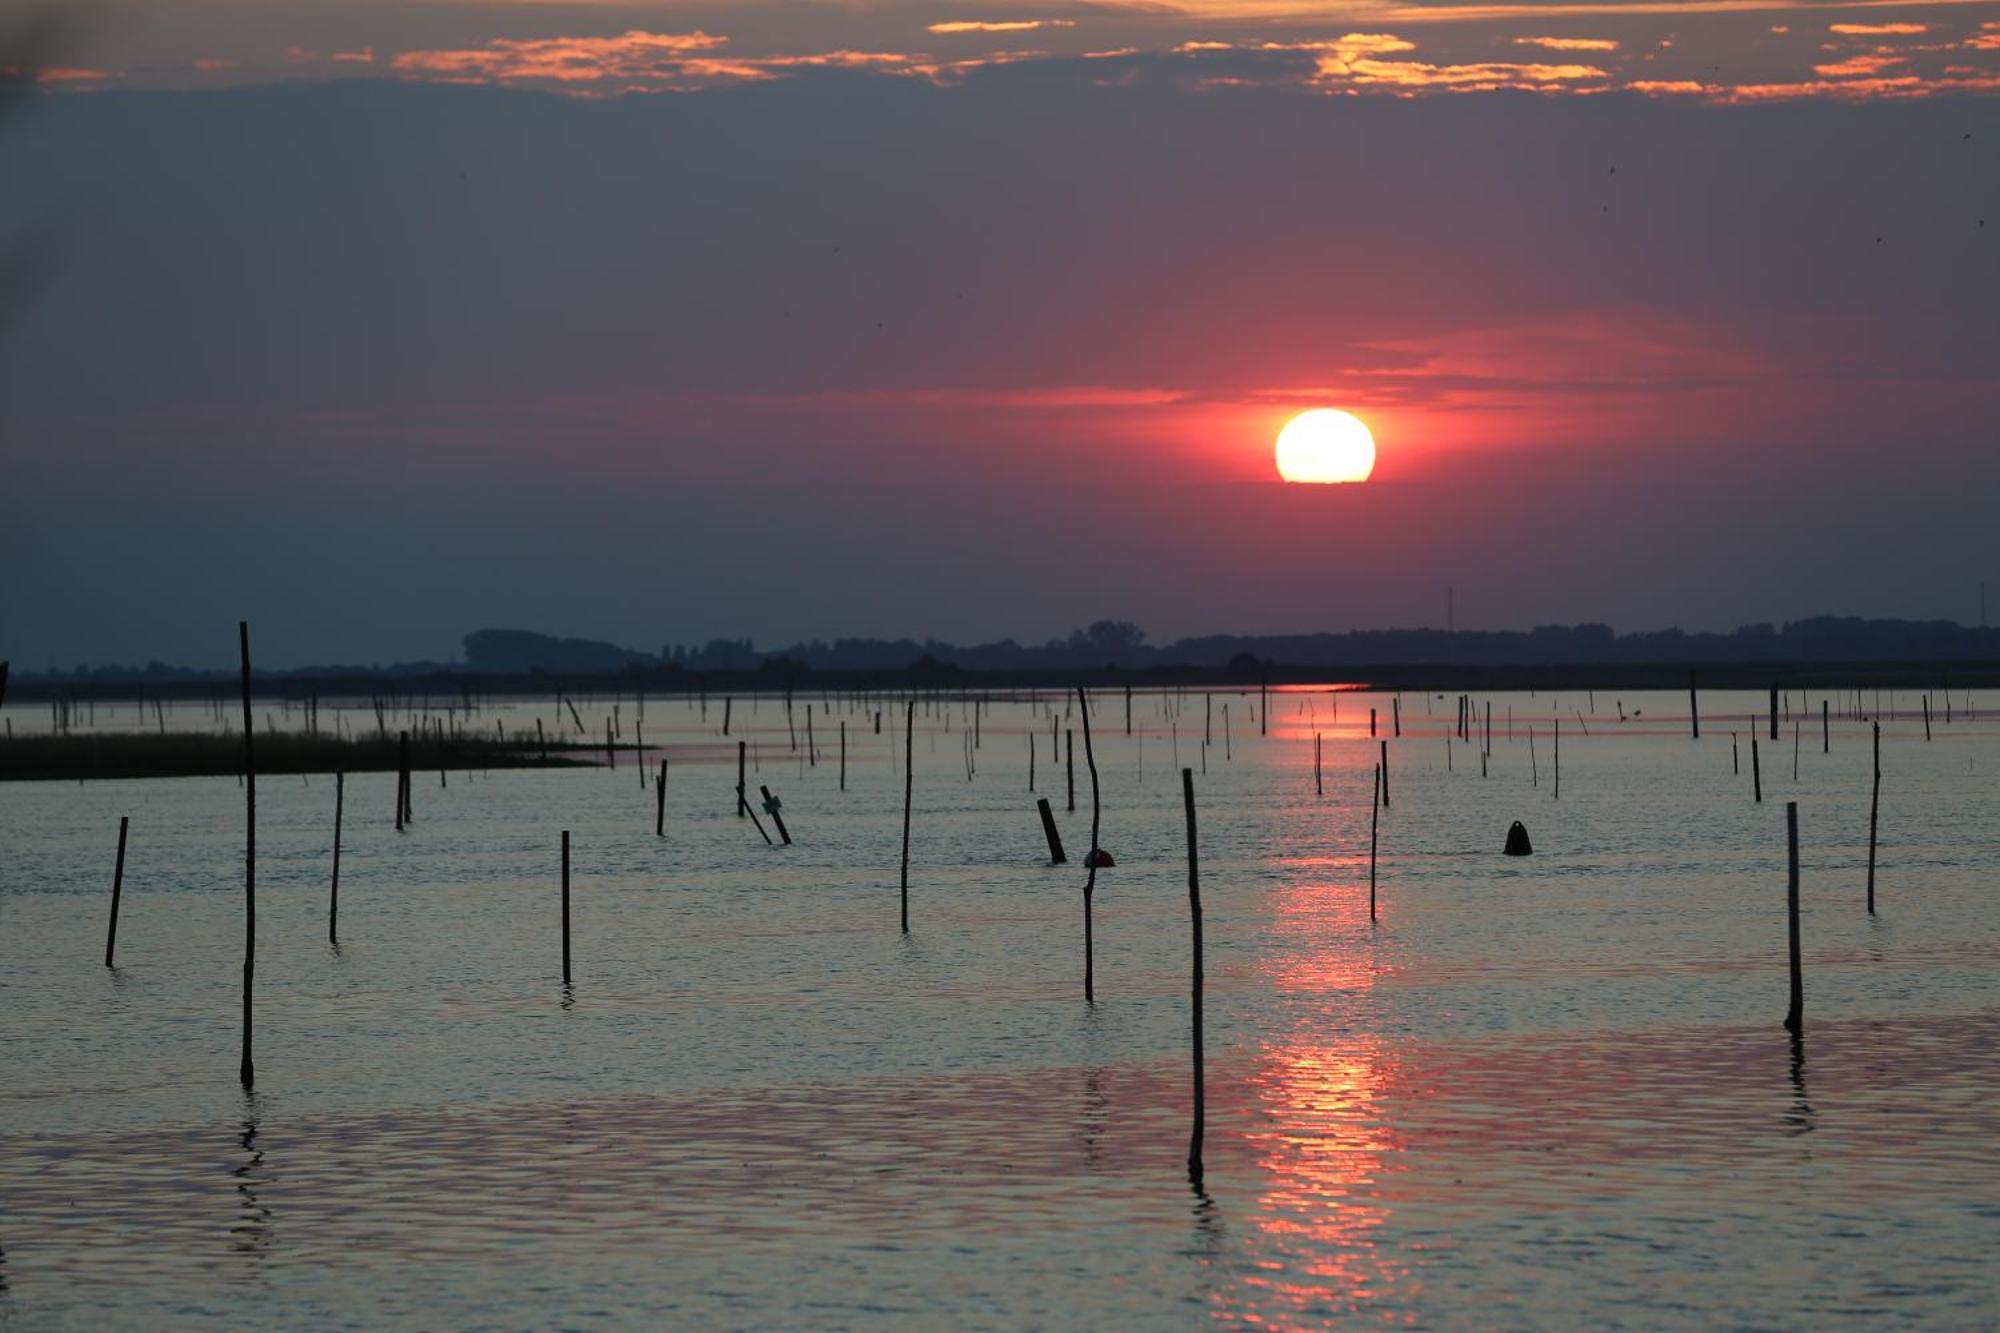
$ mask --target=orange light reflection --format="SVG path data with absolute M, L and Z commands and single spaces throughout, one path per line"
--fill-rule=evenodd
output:
M 1256 1205 L 1248 1217 L 1257 1232 L 1249 1242 L 1252 1271 L 1217 1299 L 1212 1315 L 1221 1323 L 1284 1327 L 1356 1313 L 1387 1314 L 1380 1304 L 1393 1291 L 1406 1296 L 1411 1266 L 1379 1235 L 1390 1214 L 1382 1187 L 1402 1146 L 1385 1110 L 1396 1075 L 1395 1053 L 1382 1037 L 1366 1029 L 1367 997 L 1380 973 L 1367 922 L 1365 881 L 1357 895 L 1352 875 L 1366 866 L 1344 858 L 1311 864 L 1307 880 L 1281 890 L 1275 903 L 1279 931 L 1303 945 L 1267 955 L 1270 981 L 1281 992 L 1298 997 L 1300 1018 L 1289 1037 L 1263 1044 L 1250 1083 L 1251 1105 L 1245 1137 L 1261 1179 Z

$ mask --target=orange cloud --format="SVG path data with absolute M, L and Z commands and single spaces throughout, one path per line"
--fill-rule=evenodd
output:
M 1953 93 L 2000 93 L 2000 74 L 1969 72 L 1929 80 L 1915 75 L 1743 85 L 1715 90 L 1719 101 L 1741 103 L 1818 98 L 1859 101 L 1874 99 L 1906 100 Z
M 1514 45 L 1533 46 L 1556 51 L 1583 51 L 1608 52 L 1617 50 L 1620 44 L 1617 40 L 1607 39 L 1552 37 L 1517 37 L 1512 40 Z
M 943 35 L 969 33 L 1000 33 L 1030 31 L 1046 28 L 1068 28 L 1076 26 L 1073 20 L 1050 19 L 999 21 L 951 21 L 932 23 L 926 27 L 930 33 Z
M 372 46 L 353 51 L 340 51 L 334 52 L 328 57 L 333 63 L 355 63 L 359 64 L 372 63 L 375 58 L 374 50 Z
M 700 32 L 673 34 L 632 30 L 615 37 L 565 37 L 542 39 L 494 39 L 479 48 L 404 51 L 390 63 L 395 72 L 470 82 L 515 82 L 669 84 L 688 78 L 690 57 L 725 46 L 727 39 Z
M 1550 91 L 1608 77 L 1605 71 L 1590 65 L 1493 62 L 1443 65 L 1411 60 L 1383 59 L 1379 57 L 1416 50 L 1414 43 L 1390 34 L 1351 33 L 1314 48 L 1330 51 L 1318 59 L 1318 76 L 1322 82 L 1343 86 L 1391 87 L 1404 90 L 1443 89 L 1461 91 L 1490 91 L 1502 89 Z
M 1836 23 L 1829 25 L 1829 32 L 1845 35 L 1918 35 L 1929 31 L 1928 25 L 1919 23 L 1890 23 L 1878 24 Z
M 1878 75 L 1891 68 L 1905 63 L 1903 57 L 1890 53 L 1876 52 L 1859 54 L 1838 62 L 1813 66 L 1814 73 L 1823 78 L 1860 78 Z

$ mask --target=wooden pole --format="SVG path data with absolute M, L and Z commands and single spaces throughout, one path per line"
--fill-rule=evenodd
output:
M 1698 705 L 1696 672 L 1690 669 L 1689 676 L 1689 690 L 1691 738 L 1695 740 L 1700 740 L 1700 730 Z
M 1371 805 L 1370 878 L 1369 906 L 1371 923 L 1377 922 L 1377 866 L 1379 813 L 1382 806 L 1386 805 L 1386 790 L 1384 768 L 1378 764 L 1375 769 Z
M 668 765 L 668 760 L 663 756 L 660 761 L 656 784 L 656 837 L 664 837 L 664 819 Z
M 846 720 L 842 719 L 839 724 L 839 790 L 845 792 L 847 769 Z
M 746 796 L 746 774 L 747 742 L 738 739 L 738 780 L 735 790 L 737 799 L 736 806 L 737 817 L 742 818 L 749 814 Z
M 1880 722 L 1874 722 L 1873 726 L 1873 776 L 1871 792 L 1871 805 L 1866 900 L 1868 915 L 1875 916 L 1875 890 L 1879 797 L 1881 781 L 1880 754 Z
M 256 932 L 255 867 L 256 820 L 255 791 L 254 730 L 251 697 L 251 663 L 247 621 L 239 622 L 241 665 L 241 700 L 244 730 L 244 782 L 246 807 L 245 911 L 245 949 L 242 973 L 242 1038 L 239 1077 L 246 1090 L 254 1085 L 253 1030 L 253 991 Z
M 905 780 L 905 802 L 902 839 L 901 872 L 901 929 L 903 934 L 909 934 L 909 855 L 913 782 L 913 766 L 914 697 L 906 702 L 906 717 L 905 738 L 906 748 L 904 770 Z
M 561 831 L 561 941 L 563 986 L 567 988 L 572 984 L 570 910 L 570 830 Z
M 1930 698 L 1927 692 L 1922 698 L 1922 704 L 1925 738 L 1928 743 L 1932 738 Z
M 344 811 L 344 773 L 336 771 L 336 810 L 333 841 L 329 907 L 329 942 L 337 942 L 338 893 L 343 815 Z
M 1822 703 L 1822 726 L 1823 754 L 1830 753 L 1830 730 L 1829 707 L 1828 701 L 1823 698 Z
M 1066 776 L 1066 810 L 1072 813 L 1075 809 L 1074 729 L 1065 729 Z
M 105 957 L 105 966 L 111 969 L 114 965 L 115 944 L 122 888 L 122 879 L 126 856 L 129 816 L 121 816 L 114 874 L 114 884 L 110 910 Z
M 1057 826 L 1053 818 L 1051 805 L 1047 798 L 1039 798 L 1037 805 L 1051 860 L 1051 864 L 1058 865 L 1066 863 L 1066 857 Z
M 1774 682 L 1769 688 L 1769 740 L 1775 742 L 1779 740 L 1778 693 L 1778 687 Z
M 1203 1150 L 1205 1135 L 1205 1087 L 1203 1009 L 1203 927 L 1198 862 L 1197 822 L 1191 768 L 1182 768 L 1186 830 L 1191 938 L 1191 1000 L 1192 1120 L 1188 1165 L 1191 1180 L 1198 1186 L 1203 1173 Z
M 1755 802 L 1761 803 L 1761 767 L 1760 760 L 1759 739 L 1753 735 L 1752 742 L 1753 793 Z
M 1738 745 L 1738 735 L 1735 731 L 1731 731 L 1732 751 L 1732 773 L 1740 776 L 1740 753 Z
M 1400 695 L 1391 699 L 1392 709 L 1392 736 L 1400 739 Z M 1386 795 L 1384 804 L 1387 805 Z
M 1316 732 L 1314 738 L 1314 773 L 1316 788 L 1316 794 L 1323 795 L 1322 743 L 1320 734 Z
M 1389 771 L 1387 742 L 1385 738 L 1378 742 L 1380 747 L 1379 769 L 1380 777 L 1380 795 L 1382 807 L 1387 808 L 1390 804 Z
M 1796 1035 L 1802 1032 L 1803 1008 L 1798 847 L 1798 806 L 1795 800 L 1787 803 L 1788 873 L 1787 903 L 1790 992 L 1789 1007 L 1784 1026 Z
M 763 798 L 764 808 L 771 818 L 785 845 L 793 844 L 780 812 L 781 802 L 772 795 L 768 786 L 760 785 L 760 793 Z
M 1084 890 L 1084 915 L 1086 960 L 1085 979 L 1086 1003 L 1094 1003 L 1094 946 L 1092 924 L 1092 902 L 1099 860 L 1101 817 L 1101 805 L 1098 776 L 1094 760 L 1088 701 L 1083 687 L 1078 686 L 1078 698 L 1085 739 L 1086 758 L 1091 780 L 1093 811 L 1089 853 L 1086 858 L 1087 878 Z M 1227 708 L 1225 704 L 1224 717 L 1227 738 Z
M 733 697 L 725 697 L 725 712 L 722 731 L 724 737 L 729 737 L 733 714 Z
M 1560 796 L 1560 720 L 1555 718 L 1553 737 L 1553 794 L 1552 799 L 1559 800 Z

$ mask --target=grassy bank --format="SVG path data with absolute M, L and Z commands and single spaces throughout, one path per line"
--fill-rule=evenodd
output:
M 235 775 L 242 771 L 243 747 L 241 735 L 197 734 L 154 734 L 133 732 L 86 735 L 27 736 L 0 741 L 0 780 L 56 780 Z M 254 743 L 259 774 L 395 771 L 400 761 L 396 739 L 352 738 L 280 732 L 258 734 Z M 576 747 L 554 744 L 545 747 L 490 738 L 413 739 L 409 750 L 412 767 L 419 771 L 583 766 L 590 763 Z

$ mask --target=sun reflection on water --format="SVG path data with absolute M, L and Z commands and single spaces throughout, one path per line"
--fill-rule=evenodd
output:
M 1264 969 L 1273 988 L 1292 999 L 1296 1018 L 1287 1034 L 1260 1044 L 1248 1085 L 1244 1138 L 1259 1176 L 1246 1264 L 1237 1287 L 1219 1298 L 1214 1312 L 1219 1322 L 1285 1326 L 1292 1320 L 1376 1311 L 1387 1292 L 1408 1283 L 1410 1264 L 1381 1243 L 1390 1208 L 1383 1187 L 1403 1146 L 1386 1110 L 1398 1064 L 1389 1042 L 1366 1025 L 1369 994 L 1380 971 L 1362 897 L 1357 897 L 1343 866 L 1332 883 L 1320 877 L 1282 889 L 1274 900 L 1278 930 L 1291 937 L 1293 948 L 1267 955 Z

